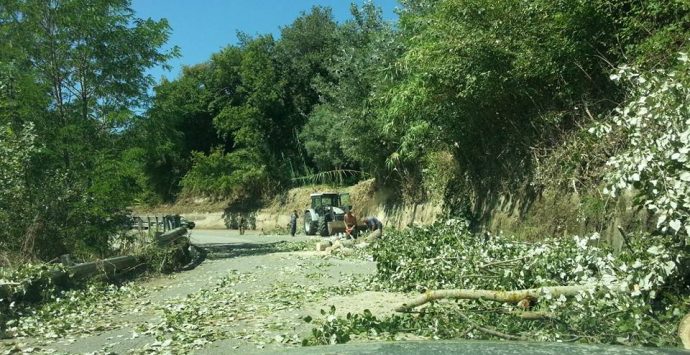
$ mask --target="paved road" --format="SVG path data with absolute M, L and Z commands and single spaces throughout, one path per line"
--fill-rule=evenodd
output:
M 245 235 L 240 235 L 238 230 L 212 230 L 194 229 L 190 231 L 191 240 L 193 244 L 201 245 L 206 244 L 225 244 L 248 243 L 255 243 L 260 244 L 273 243 L 283 241 L 301 241 L 313 239 L 319 241 L 318 237 L 307 236 L 303 235 L 297 235 L 293 237 L 289 235 L 265 235 L 255 231 L 246 231 Z
M 319 240 L 318 237 L 247 234 L 241 236 L 237 231 L 219 230 L 191 230 L 191 238 L 194 243 L 207 246 L 212 252 L 202 264 L 190 271 L 138 280 L 132 285 L 103 296 L 99 294 L 85 296 L 83 301 L 77 297 L 61 300 L 66 306 L 52 305 L 47 316 L 21 318 L 17 326 L 26 336 L 7 341 L 0 341 L 0 354 L 4 348 L 30 349 L 34 352 L 101 353 L 166 353 L 205 353 L 252 352 L 264 349 L 278 350 L 298 346 L 303 338 L 309 336 L 313 325 L 302 320 L 307 316 L 321 318 L 320 310 L 335 305 L 340 315 L 385 306 L 392 309 L 386 295 L 365 290 L 365 277 L 374 273 L 375 263 L 363 259 L 334 257 L 313 250 L 310 243 L 306 243 L 308 250 L 295 252 L 279 252 L 291 245 L 280 242 L 291 241 Z

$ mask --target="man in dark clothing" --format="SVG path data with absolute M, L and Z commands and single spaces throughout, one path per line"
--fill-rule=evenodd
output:
M 372 243 L 381 238 L 382 238 L 382 234 L 383 224 L 375 217 L 367 217 L 362 220 L 366 225 L 368 230 L 370 231 L 369 235 L 364 238 L 364 241 L 367 242 Z
M 366 217 L 365 219 L 364 217 L 364 222 L 367 226 L 367 227 L 371 232 L 379 230 L 379 233 L 382 233 L 383 224 L 375 217 Z
M 245 231 L 246 227 L 246 221 L 244 215 L 245 214 L 240 213 L 239 216 L 238 227 L 240 235 L 243 235 Z
M 297 221 L 298 217 L 297 210 L 293 210 L 293 212 L 290 217 L 290 230 L 291 236 L 295 237 L 297 226 Z

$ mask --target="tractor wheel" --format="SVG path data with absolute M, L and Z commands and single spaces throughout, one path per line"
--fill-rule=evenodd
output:
M 306 235 L 314 235 L 316 234 L 316 230 L 311 212 L 307 211 L 304 216 L 304 230 Z
M 318 223 L 318 227 L 319 233 L 321 236 L 329 236 L 328 225 L 325 216 L 321 216 L 319 219 Z

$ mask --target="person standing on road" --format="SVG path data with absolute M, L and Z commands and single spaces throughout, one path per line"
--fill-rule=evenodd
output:
M 243 213 L 240 213 L 239 216 L 239 231 L 240 235 L 244 235 L 245 230 L 246 226 L 246 221 Z
M 348 209 L 348 210 L 344 217 L 345 229 L 346 236 L 348 239 L 355 238 L 354 233 L 353 233 L 357 225 L 357 219 L 354 214 L 353 214 L 351 209 Z
M 290 232 L 292 237 L 294 237 L 296 233 L 297 227 L 297 223 L 298 215 L 297 210 L 293 210 L 293 211 L 290 217 Z

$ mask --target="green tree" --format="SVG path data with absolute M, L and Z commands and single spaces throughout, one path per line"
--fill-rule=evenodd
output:
M 155 89 L 155 98 L 145 117 L 135 124 L 134 130 L 140 137 L 145 156 L 142 168 L 146 173 L 152 194 L 147 197 L 148 202 L 171 201 L 180 190 L 180 182 L 191 166 L 192 152 L 209 153 L 214 146 L 221 143 L 213 124 L 213 111 L 210 106 L 215 98 L 211 89 L 209 63 L 183 68 L 181 77 L 173 81 L 163 81 Z
M 32 158 L 40 149 L 37 144 L 33 124 L 29 123 L 18 132 L 8 124 L 0 125 L 0 226 L 4 227 L 0 233 L 0 245 L 2 249 L 16 251 L 22 248 L 23 240 L 17 236 L 26 232 L 20 228 L 25 224 L 20 221 L 30 212 L 29 193 L 28 167 Z
M 683 1 L 670 1 L 598 0 L 593 2 L 612 24 L 615 42 L 607 43 L 607 50 L 609 57 L 645 67 L 663 68 L 675 65 L 676 52 L 686 51 L 688 44 L 688 26 L 690 26 L 690 3 Z M 614 64 L 616 60 L 611 60 Z
M 559 139 L 561 132 L 586 117 L 582 112 L 589 110 L 600 112 L 612 107 L 612 102 L 602 98 L 615 98 L 619 93 L 608 81 L 608 64 L 600 57 L 606 50 L 605 43 L 610 43 L 612 26 L 594 4 L 584 1 L 493 2 L 482 0 L 442 0 L 438 1 L 409 1 L 409 7 L 402 11 L 399 26 L 406 45 L 405 52 L 390 70 L 402 72 L 400 76 L 381 97 L 380 116 L 386 121 L 385 132 L 392 137 L 397 137 L 397 152 L 389 162 L 407 166 L 419 161 L 424 152 L 441 149 L 452 151 L 461 170 L 457 180 L 467 182 L 469 189 L 466 196 L 474 196 L 480 211 L 494 193 L 522 185 L 533 171 L 532 147 L 552 144 Z M 412 177 L 419 171 L 408 168 Z
M 315 7 L 308 13 L 304 13 L 290 25 L 281 30 L 281 39 L 276 40 L 270 35 L 254 37 L 240 34 L 240 43 L 236 46 L 230 46 L 213 56 L 208 64 L 210 75 L 209 83 L 204 88 L 212 97 L 206 111 L 213 115 L 213 124 L 223 141 L 215 152 L 206 156 L 195 154 L 193 166 L 183 181 L 185 192 L 196 192 L 215 197 L 231 197 L 235 199 L 247 199 L 268 196 L 289 184 L 289 180 L 311 169 L 305 155 L 298 134 L 318 100 L 318 95 L 314 87 L 315 80 L 329 76 L 326 64 L 336 50 L 335 33 L 336 26 L 329 9 Z M 203 178 L 201 171 L 209 171 L 215 168 L 225 170 L 208 175 L 210 180 Z M 214 191 L 207 186 L 224 186 Z
M 11 49 L 0 54 L 0 74 L 8 101 L 0 109 L 1 124 L 12 123 L 16 132 L 18 125 L 34 124 L 36 140 L 42 143 L 42 149 L 34 153 L 26 167 L 24 208 L 28 213 L 14 221 L 13 234 L 6 237 L 23 240 L 26 253 L 47 258 L 67 252 L 104 254 L 109 252 L 109 240 L 121 222 L 120 218 L 133 197 L 131 169 L 123 158 L 128 140 L 123 138 L 135 116 L 132 111 L 145 103 L 151 78 L 144 73 L 146 69 L 164 62 L 176 54 L 176 50 L 165 52 L 158 50 L 168 38 L 169 28 L 166 21 L 143 20 L 135 17 L 127 1 L 69 0 L 56 1 L 20 0 L 4 2 L 0 8 L 2 47 Z
M 277 43 L 276 54 L 277 59 L 280 64 L 281 75 L 286 81 L 286 91 L 289 97 L 289 123 L 295 128 L 301 127 L 305 122 L 308 115 L 319 101 L 318 93 L 314 86 L 317 81 L 333 81 L 332 76 L 327 67 L 333 56 L 337 54 L 340 39 L 337 35 L 337 25 L 329 8 L 313 7 L 310 12 L 301 14 L 292 24 L 281 29 L 281 37 Z M 294 129 L 291 133 L 293 139 L 296 132 Z
M 377 92 L 391 83 L 393 79 L 388 71 L 389 67 L 400 52 L 402 47 L 396 43 L 396 34 L 391 26 L 383 21 L 380 10 L 371 3 L 366 3 L 361 9 L 353 5 L 351 9 L 353 17 L 337 28 L 338 51 L 328 61 L 328 76 L 317 77 L 316 86 L 322 99 L 318 108 L 313 112 L 301 133 L 301 138 L 308 152 L 314 159 L 319 170 L 323 171 L 335 169 L 363 169 L 372 174 L 385 179 L 390 172 L 385 166 L 386 159 L 395 149 L 392 141 L 383 133 L 384 123 L 376 114 L 378 103 L 376 98 Z

